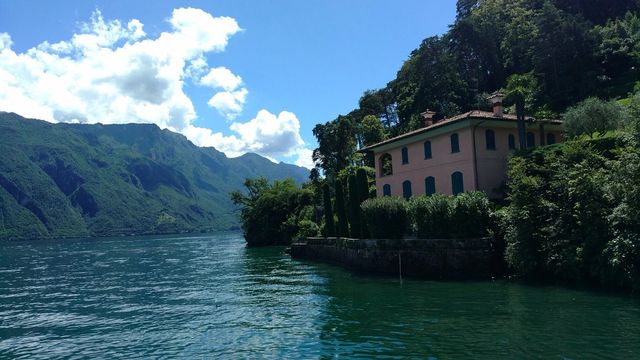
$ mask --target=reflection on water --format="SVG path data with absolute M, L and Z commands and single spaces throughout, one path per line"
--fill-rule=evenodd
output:
M 631 298 L 550 287 L 529 287 L 500 282 L 431 282 L 360 276 L 330 266 L 291 260 L 281 248 L 247 249 L 238 233 L 194 237 L 153 237 L 88 240 L 2 243 L 0 255 L 0 358 L 184 357 L 256 357 L 289 358 L 403 356 L 426 358 L 635 358 L 640 352 L 640 301 Z

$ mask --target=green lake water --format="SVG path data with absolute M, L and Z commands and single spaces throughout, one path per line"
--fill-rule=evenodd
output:
M 530 359 L 640 359 L 640 302 L 637 298 L 557 287 L 532 287 L 503 282 L 435 282 L 357 275 L 328 265 L 292 260 L 279 248 L 247 249 L 240 234 L 216 234 L 196 237 L 153 237 L 0 243 L 0 358 L 38 359 L 43 358 L 335 358 Z

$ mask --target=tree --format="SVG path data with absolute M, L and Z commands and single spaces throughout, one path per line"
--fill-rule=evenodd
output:
M 470 15 L 473 9 L 477 7 L 479 2 L 479 0 L 458 0 L 456 4 L 456 7 L 457 13 L 456 17 L 458 20 L 466 17 Z
M 364 147 L 378 143 L 386 139 L 387 134 L 381 122 L 374 115 L 366 115 L 363 119 L 359 127 L 360 146 Z M 374 167 L 374 158 L 372 153 L 366 153 L 363 158 L 364 166 Z
M 617 18 L 630 11 L 640 11 L 640 3 L 636 0 L 591 0 L 587 1 L 581 0 L 553 0 L 557 7 L 565 12 L 578 15 L 595 24 L 602 24 L 606 23 L 608 19 Z
M 359 238 L 361 233 L 360 212 L 360 198 L 358 189 L 357 184 L 357 180 L 355 175 L 350 175 L 348 179 L 349 200 L 348 198 L 349 209 L 350 236 L 353 238 Z
M 349 234 L 348 224 L 346 211 L 345 206 L 345 202 L 343 186 L 341 180 L 336 180 L 335 185 L 336 200 L 335 203 L 336 211 L 338 219 L 338 237 L 347 237 Z
M 335 120 L 322 124 L 318 124 L 313 128 L 313 133 L 318 142 L 318 148 L 315 149 L 312 156 L 314 163 L 322 169 L 325 175 L 330 181 L 334 179 L 338 172 L 351 164 L 355 151 L 356 144 L 355 139 L 356 132 L 352 121 L 349 117 L 343 116 L 339 116 Z
M 399 118 L 399 133 L 409 131 L 418 126 L 425 126 L 420 122 L 411 122 L 412 117 L 428 109 L 435 111 L 438 117 L 451 116 L 457 114 L 463 108 L 458 104 L 468 104 L 471 98 L 468 91 L 468 87 L 458 71 L 455 59 L 449 48 L 446 40 L 438 37 L 431 37 L 424 40 L 418 49 L 413 51 L 398 73 L 396 78 L 387 85 L 391 90 L 397 100 L 397 110 Z
M 600 87 L 598 83 L 599 68 L 596 55 L 597 41 L 591 29 L 591 25 L 581 17 L 560 11 L 551 1 L 545 1 L 536 19 L 539 34 L 533 56 L 533 71 L 540 80 L 541 86 L 545 92 L 545 98 L 549 105 L 551 110 L 559 112 L 563 110 L 568 106 L 596 93 Z
M 507 98 L 512 100 L 515 104 L 518 126 L 518 132 L 520 148 L 525 149 L 527 144 L 526 139 L 525 115 L 527 100 L 531 104 L 537 85 L 537 79 L 530 73 L 526 74 L 515 74 L 509 77 L 507 82 L 506 93 Z
M 595 27 L 593 31 L 596 35 L 598 43 L 597 53 L 596 54 L 602 67 L 605 91 L 600 91 L 603 95 L 611 97 L 621 93 L 631 91 L 636 81 L 640 80 L 640 75 L 637 70 L 640 66 L 640 17 L 636 14 L 630 12 L 620 19 L 610 20 L 604 25 Z
M 359 168 L 356 173 L 358 193 L 358 202 L 359 200 L 358 208 L 360 212 L 360 206 L 363 202 L 369 198 L 370 191 L 369 190 L 369 184 L 367 174 L 367 170 L 364 168 Z M 363 220 L 362 213 L 360 217 L 361 231 L 361 237 L 364 238 L 368 237 L 369 232 L 366 226 L 366 222 Z
M 620 152 L 620 157 L 614 162 L 610 180 L 611 186 L 606 187 L 615 207 L 608 218 L 613 234 L 611 241 L 607 243 L 605 251 L 615 276 L 614 280 L 619 286 L 630 287 L 636 291 L 640 291 L 640 152 L 637 142 Z
M 325 237 L 332 237 L 336 235 L 335 228 L 333 213 L 331 202 L 331 195 L 329 185 L 325 183 L 323 186 L 324 213 L 325 215 Z
M 388 87 L 378 90 L 367 90 L 359 100 L 359 107 L 360 115 L 364 117 L 368 115 L 372 115 L 378 118 L 383 123 L 386 128 L 390 128 L 396 125 L 398 120 L 396 110 L 396 102 L 392 93 Z
M 529 71 L 532 67 L 532 60 L 535 49 L 535 45 L 538 38 L 538 28 L 535 22 L 536 14 L 535 9 L 531 8 L 530 0 L 510 0 L 504 4 L 502 10 L 508 20 L 504 22 L 504 36 L 501 40 L 500 47 L 501 51 L 504 55 L 504 67 L 507 73 L 521 73 Z
M 597 98 L 591 97 L 568 109 L 564 116 L 565 127 L 568 135 L 573 137 L 585 134 L 592 138 L 594 134 L 604 135 L 609 130 L 617 129 L 621 124 L 624 114 L 621 106 L 614 102 L 607 102 Z
M 309 205 L 313 204 L 313 191 L 299 188 L 292 179 L 281 181 L 275 181 L 270 185 L 265 178 L 245 180 L 246 193 L 236 191 L 231 193 L 231 198 L 234 203 L 241 206 L 241 220 L 245 238 L 249 246 L 282 245 L 289 245 L 293 237 L 298 231 L 299 214 Z
M 386 133 L 384 128 L 378 118 L 372 115 L 368 115 L 363 118 L 360 127 L 360 132 L 363 146 L 367 146 L 375 144 L 382 141 L 386 138 Z

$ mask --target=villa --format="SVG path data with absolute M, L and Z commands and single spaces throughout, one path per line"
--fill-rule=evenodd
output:
M 479 111 L 472 111 L 434 122 L 433 117 L 435 113 L 428 111 L 421 114 L 425 121 L 425 127 L 384 141 L 367 147 L 360 151 L 373 153 L 375 159 L 377 196 L 403 196 L 407 198 L 416 195 L 439 193 L 456 194 L 466 191 L 480 190 L 486 192 L 490 198 L 499 198 L 504 196 L 504 184 L 506 180 L 507 160 L 510 153 L 520 147 L 516 115 L 505 114 L 502 102 L 502 94 L 495 94 L 489 98 L 493 107 L 493 112 Z M 534 120 L 526 118 L 526 147 L 551 144 L 562 141 L 563 137 L 563 123 L 559 120 Z

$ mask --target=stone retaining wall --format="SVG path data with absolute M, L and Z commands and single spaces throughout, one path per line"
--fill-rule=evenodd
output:
M 296 258 L 327 262 L 339 265 L 356 270 L 383 274 L 396 275 L 434 279 L 487 279 L 491 277 L 494 267 L 494 260 L 493 242 L 491 238 L 469 239 L 404 239 L 400 240 L 390 239 L 313 238 L 308 238 L 295 241 L 291 247 L 291 257 Z

